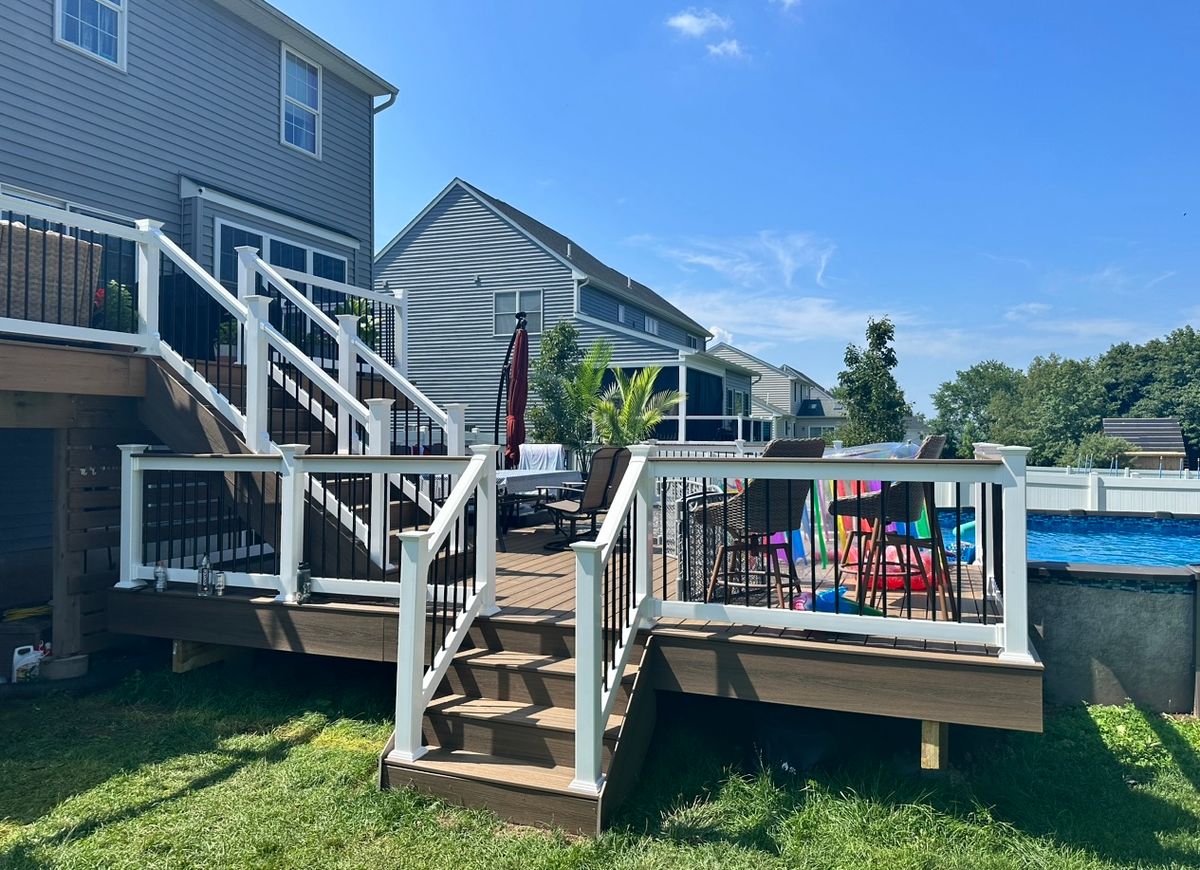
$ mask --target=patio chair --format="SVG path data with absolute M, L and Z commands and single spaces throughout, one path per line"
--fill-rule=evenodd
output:
M 593 454 L 586 483 L 577 498 L 565 498 L 545 504 L 545 509 L 549 511 L 558 531 L 565 539 L 545 545 L 547 549 L 560 550 L 582 537 L 578 534 L 578 524 L 583 521 L 590 521 L 590 534 L 597 532 L 597 516 L 609 507 L 616 487 L 629 463 L 630 453 L 628 449 L 602 445 Z
M 871 605 L 875 604 L 882 586 L 886 597 L 889 576 L 899 575 L 903 581 L 906 601 L 911 602 L 913 576 L 919 576 L 927 589 L 927 607 L 932 608 L 936 600 L 944 617 L 956 616 L 958 605 L 950 591 L 949 568 L 937 515 L 933 482 L 897 482 L 871 493 L 835 499 L 830 505 L 830 514 L 840 517 L 859 518 L 872 524 L 863 547 L 861 531 L 856 562 L 852 564 L 844 558 L 848 571 L 858 576 L 857 598 L 860 605 L 865 602 L 868 584 L 871 588 Z M 914 459 L 939 459 L 946 443 L 946 436 L 927 436 L 921 445 Z M 931 551 L 931 560 L 928 572 L 917 551 L 923 548 Z M 924 515 L 927 521 L 928 536 L 920 535 L 914 527 Z M 887 556 L 889 547 L 902 556 L 899 561 L 888 562 Z M 904 533 L 888 530 L 898 524 L 903 525 Z
M 812 492 L 812 480 L 784 480 L 754 477 L 738 494 L 709 494 L 691 508 L 689 523 L 702 529 L 701 538 L 707 540 L 707 528 L 714 526 L 722 531 L 710 573 L 704 601 L 711 601 L 721 580 L 725 581 L 727 601 L 729 585 L 741 586 L 749 601 L 751 589 L 765 589 L 769 607 L 773 588 L 777 605 L 786 607 L 791 603 L 785 599 L 783 579 L 785 560 L 789 590 L 797 583 L 792 532 L 800 527 L 806 503 Z M 826 444 L 821 438 L 805 439 L 777 439 L 767 443 L 762 458 L 821 458 Z M 770 540 L 779 533 L 784 533 L 784 541 Z

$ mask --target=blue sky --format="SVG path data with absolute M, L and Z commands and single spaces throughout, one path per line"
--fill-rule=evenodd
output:
M 929 410 L 929 393 L 956 370 L 989 356 L 1022 366 L 1037 354 L 1093 355 L 1118 340 L 1143 340 L 1200 317 L 1200 86 L 1200 3 L 793 0 L 700 3 L 414 2 L 278 0 L 281 8 L 399 86 L 399 101 L 377 119 L 376 247 L 387 241 L 456 174 L 564 232 L 615 267 L 654 287 L 701 322 L 772 362 L 793 364 L 826 384 L 835 380 L 846 342 L 860 340 L 867 315 L 888 315 L 897 320 L 901 384 L 918 409 Z

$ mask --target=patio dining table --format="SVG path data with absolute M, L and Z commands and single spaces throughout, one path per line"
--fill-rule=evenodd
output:
M 553 488 L 581 481 L 580 471 L 564 470 L 522 469 L 501 469 L 496 472 L 497 487 L 500 492 L 508 495 L 534 493 L 543 488 Z

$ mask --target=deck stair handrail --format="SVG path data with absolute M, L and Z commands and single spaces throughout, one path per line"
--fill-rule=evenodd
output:
M 394 747 L 391 754 L 398 760 L 411 762 L 428 752 L 422 737 L 422 722 L 426 709 L 477 616 L 490 616 L 497 612 L 495 566 L 496 516 L 496 459 L 499 447 L 492 445 L 472 446 L 472 457 L 431 526 L 425 531 L 401 532 L 401 587 L 400 591 Z M 475 587 L 460 605 L 456 598 L 451 621 L 444 625 L 440 645 L 434 635 L 429 662 L 425 667 L 431 565 L 446 542 L 456 534 L 467 534 L 467 514 L 473 500 L 475 516 L 474 564 Z M 443 587 L 434 587 L 432 606 L 434 613 L 445 606 Z
M 637 448 L 595 541 L 573 543 L 576 559 L 576 767 L 571 789 L 595 795 L 603 789 L 602 758 L 605 723 L 639 626 L 661 618 L 904 639 L 940 643 L 963 643 L 999 650 L 999 659 L 1022 664 L 1034 661 L 1027 631 L 1026 462 L 1028 448 L 978 444 L 976 460 L 706 457 L 656 456 L 654 445 Z M 926 617 L 914 616 L 910 592 L 908 613 L 864 614 L 856 610 L 792 608 L 789 599 L 772 604 L 768 588 L 766 606 L 750 605 L 748 585 L 744 604 L 726 596 L 719 600 L 667 592 L 667 509 L 674 507 L 680 512 L 680 538 L 691 548 L 686 523 L 697 497 L 710 498 L 718 492 L 713 510 L 719 524 L 723 504 L 729 518 L 729 487 L 713 483 L 740 481 L 759 484 L 755 498 L 767 491 L 765 500 L 747 503 L 746 511 L 765 510 L 765 516 L 796 523 L 785 527 L 839 536 L 838 526 L 823 515 L 820 526 L 805 505 L 822 484 L 840 481 L 883 481 L 883 492 L 894 492 L 887 504 L 907 502 L 912 494 L 932 493 L 938 484 L 950 484 L 958 506 L 963 489 L 974 490 L 974 504 L 982 506 L 976 533 L 987 614 L 988 598 L 999 601 L 1002 613 L 973 622 L 963 620 L 958 598 L 951 607 L 952 617 L 938 617 L 937 603 L 929 604 Z M 777 501 L 771 508 L 769 484 L 776 483 L 776 492 L 795 493 L 797 481 L 805 498 L 788 497 L 785 517 Z M 707 580 L 710 536 L 706 524 L 697 559 Z M 766 572 L 781 547 L 761 536 L 758 552 L 765 554 Z M 693 481 L 694 493 L 670 498 L 668 482 Z M 661 558 L 663 588 L 655 590 L 651 565 Z M 681 585 L 690 552 L 678 556 L 675 569 Z M 655 511 L 664 535 L 657 545 L 650 530 Z M 836 549 L 833 561 L 835 598 L 839 595 Z M 816 588 L 816 555 L 807 554 Z M 890 532 L 891 537 L 914 534 L 908 526 L 904 532 Z M 943 590 L 951 579 L 942 574 Z M 931 528 L 940 518 L 929 516 Z M 959 593 L 963 590 L 959 561 Z

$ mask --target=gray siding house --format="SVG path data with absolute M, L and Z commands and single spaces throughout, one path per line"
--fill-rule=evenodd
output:
M 576 323 L 585 347 L 600 337 L 614 345 L 613 367 L 632 369 L 654 364 L 663 365 L 659 388 L 683 388 L 688 397 L 684 407 L 686 437 L 696 441 L 732 436 L 733 421 L 714 419 L 727 414 L 729 390 L 739 396 L 738 413 L 749 414 L 752 371 L 705 353 L 709 331 L 650 288 L 598 260 L 577 243 L 507 203 L 455 178 L 375 257 L 375 289 L 404 292 L 407 303 L 406 336 L 408 376 L 436 403 L 467 402 L 467 423 L 491 437 L 498 380 L 518 309 L 527 312 L 532 356 L 537 356 L 541 332 L 566 318 Z M 663 425 L 660 437 L 674 439 L 680 436 L 678 420 Z
M 397 89 L 262 0 L 16 0 L 5 3 L 0 36 L 0 191 L 107 216 L 154 219 L 205 268 L 232 283 L 235 245 L 256 244 L 273 263 L 364 286 L 371 286 L 373 215 L 373 115 L 393 102 Z
M 832 395 L 808 376 L 788 365 L 775 366 L 741 349 L 725 343 L 720 343 L 709 349 L 709 353 L 731 363 L 735 363 L 753 371 L 756 375 L 753 399 L 755 414 L 768 417 L 774 421 L 776 434 L 782 437 L 826 437 L 847 420 L 843 408 Z

